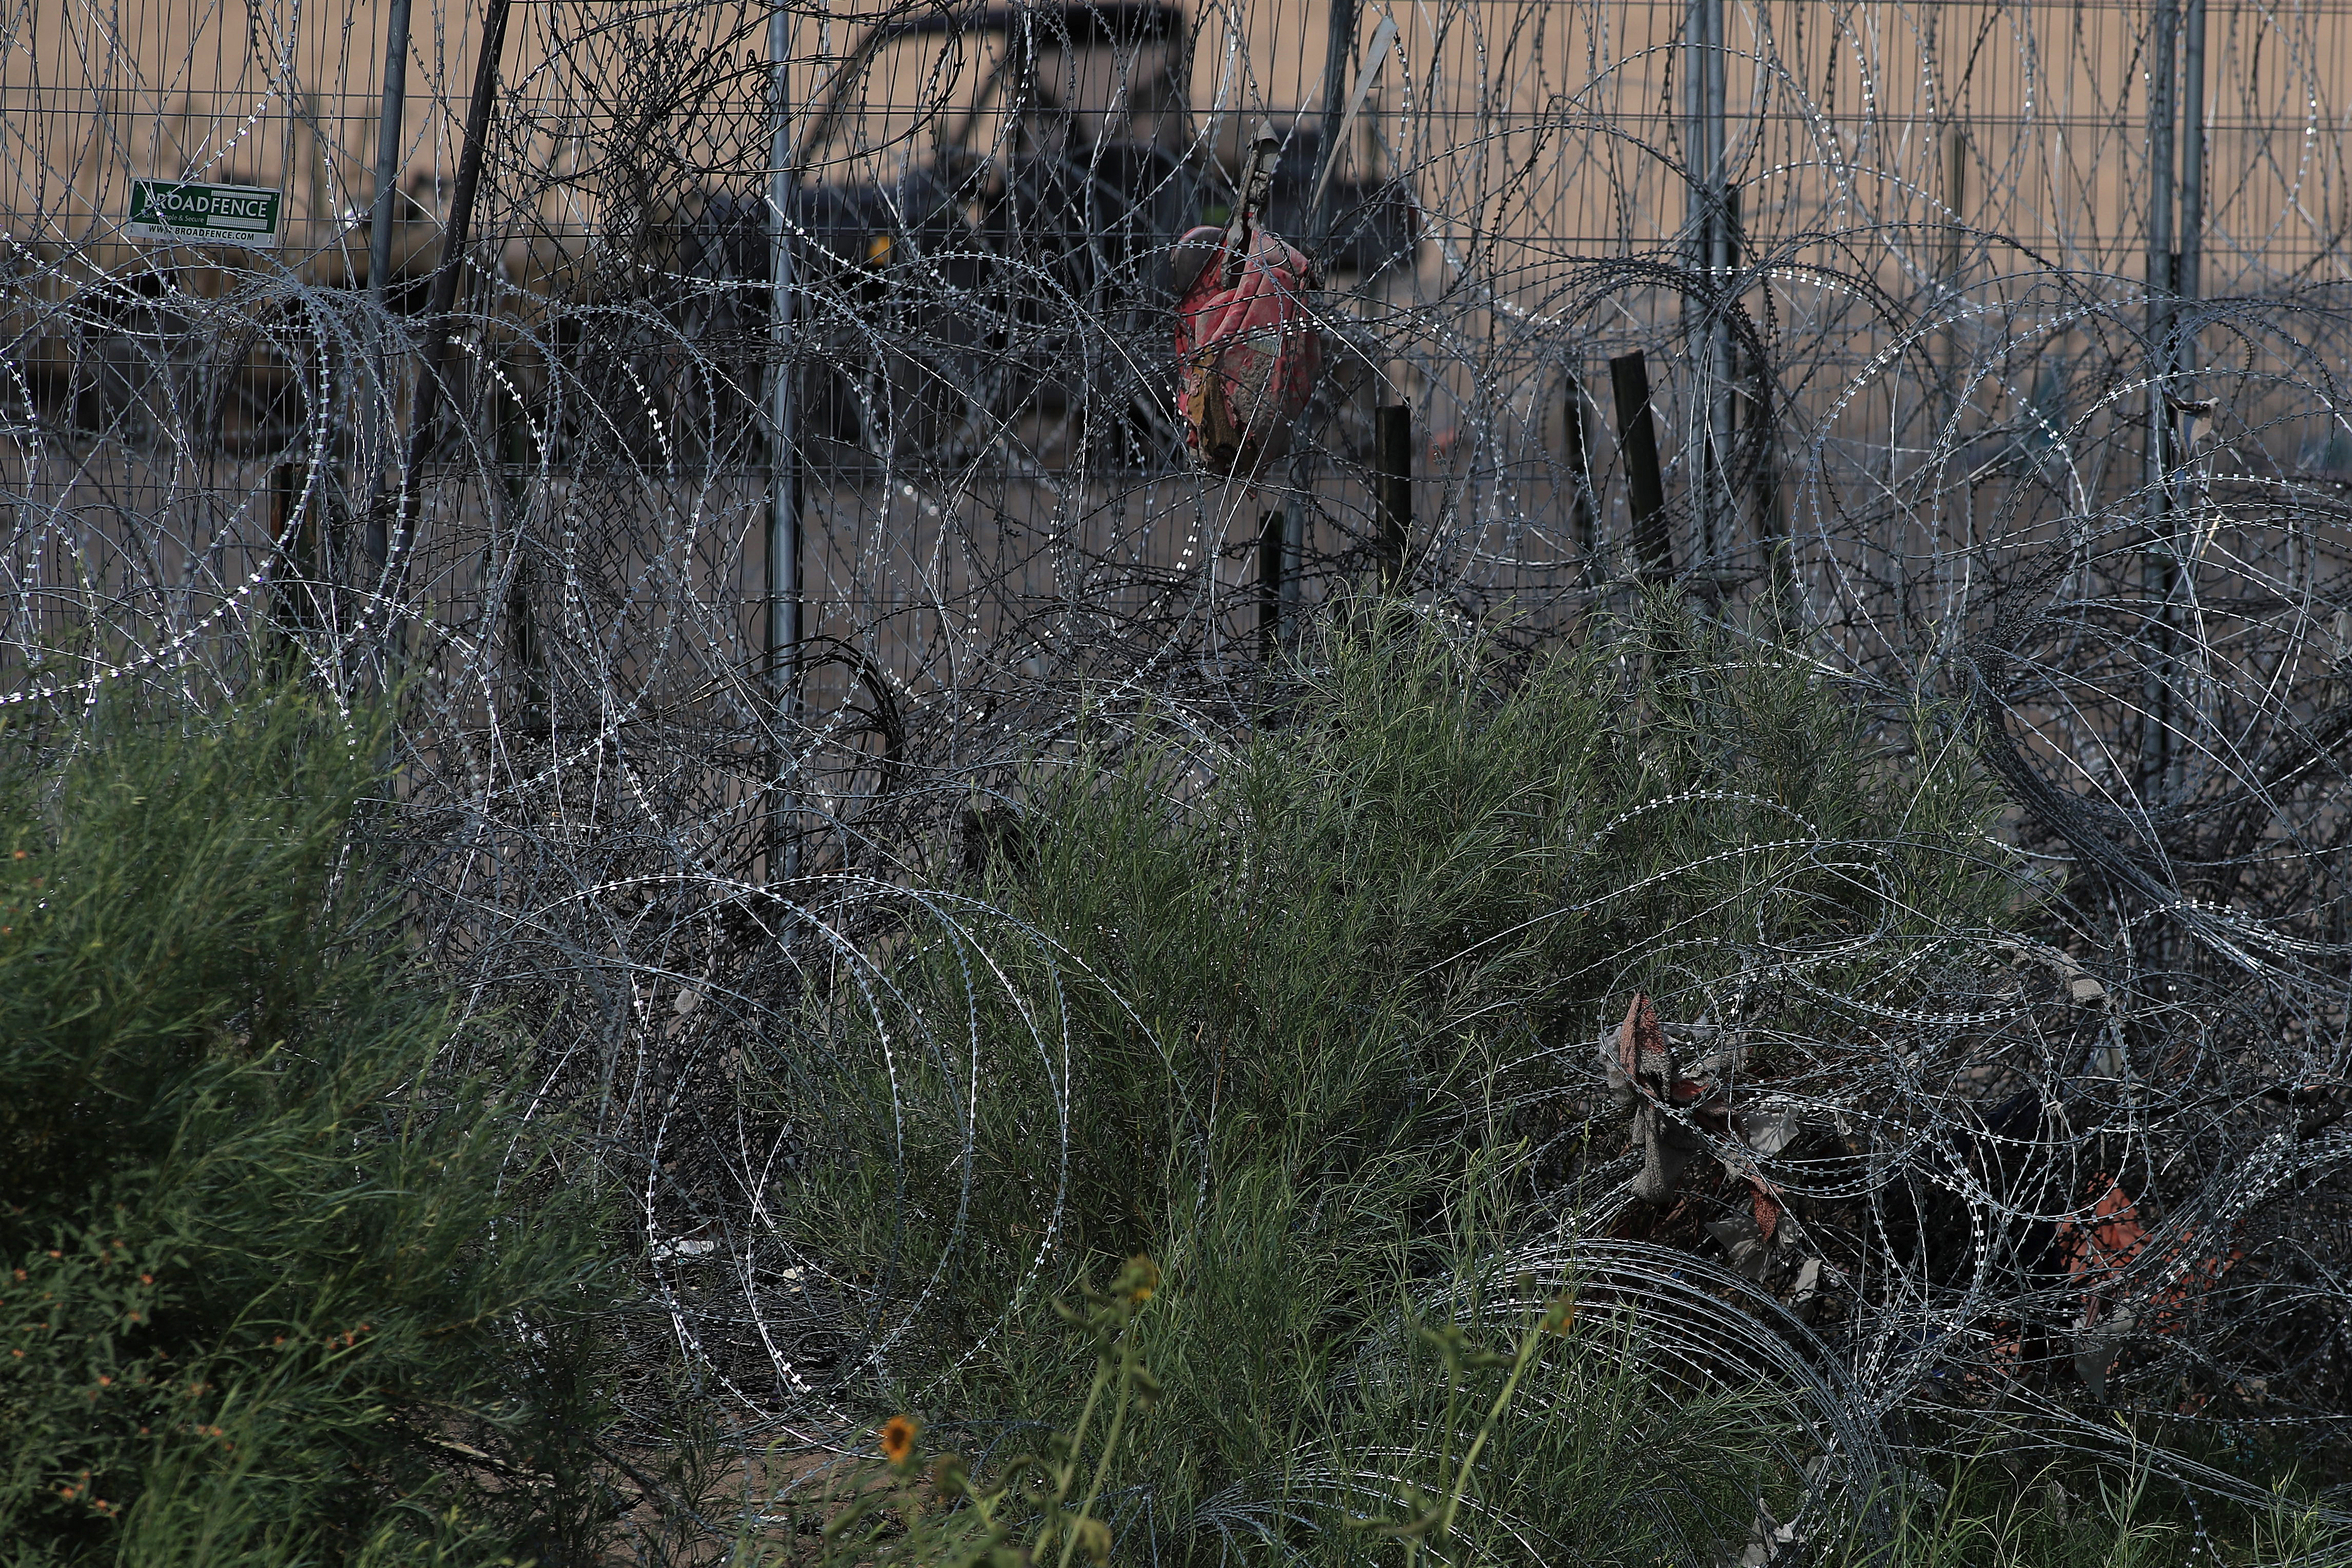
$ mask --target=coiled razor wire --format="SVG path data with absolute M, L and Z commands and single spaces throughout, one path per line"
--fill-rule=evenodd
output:
M 1081 707 L 1172 715 L 1213 752 L 1244 726 L 1265 663 L 1380 567 L 1372 408 L 1412 407 L 1418 475 L 1402 588 L 1433 621 L 1484 620 L 1532 647 L 1630 602 L 1643 575 L 1607 360 L 1641 351 L 1663 439 L 1673 581 L 1727 627 L 1768 628 L 1884 715 L 1958 705 L 2012 805 L 1993 859 L 2047 892 L 2048 930 L 1853 935 L 1836 953 L 1748 936 L 1734 980 L 1660 999 L 1674 1048 L 1729 1084 L 1720 1123 L 1655 1114 L 1796 1222 L 1785 1231 L 1638 1237 L 1626 1185 L 1525 1268 L 1607 1279 L 1650 1314 L 1662 1356 L 1731 1356 L 1801 1391 L 1815 1477 L 1885 1475 L 1918 1417 L 2032 1406 L 2096 1451 L 2111 1404 L 2338 1443 L 2351 1414 L 2347 751 L 2352 741 L 2346 73 L 2352 9 L 2336 1 L 1975 5 L 1541 0 L 1307 12 L 1265 4 L 837 7 L 441 0 L 413 11 L 391 191 L 376 188 L 390 10 L 175 0 L 16 0 L 0 9 L 0 659 L 10 709 L 47 722 L 126 681 L 201 697 L 276 667 L 346 693 L 405 693 L 393 807 L 420 937 L 478 1005 L 526 1007 L 548 1047 L 531 1103 L 583 1111 L 638 1184 L 652 1271 L 680 1342 L 748 1430 L 837 1436 L 954 1264 L 916 1259 L 910 1292 L 873 1300 L 776 1239 L 770 1206 L 802 1135 L 740 1119 L 730 1084 L 751 1058 L 788 1081 L 818 997 L 894 1026 L 893 943 L 943 943 L 974 994 L 1018 996 L 997 943 L 1071 960 L 959 892 L 958 863 Z M 1262 119 L 1286 144 L 1270 220 L 1325 258 L 1326 374 L 1284 460 L 1249 479 L 1202 473 L 1172 413 L 1168 250 L 1188 225 L 1221 219 L 1239 148 Z M 133 179 L 265 187 L 282 201 L 279 243 L 136 237 Z M 920 1020 L 978 1097 L 1005 1052 L 1039 1061 L 1078 1118 L 1057 1000 L 1006 1040 L 965 1016 Z M 1889 850 L 1791 823 L 1786 846 L 1867 880 Z M 1342 141 L 1335 97 L 1389 16 L 1400 28 Z M 1590 1105 L 1608 1101 L 1607 1045 L 1557 1048 Z M 1790 1064 L 1747 1086 L 1703 1019 Z M 509 29 L 483 116 L 467 131 L 491 10 Z M 1803 994 L 1811 1032 L 1775 1034 L 1750 998 Z M 1881 966 L 1876 993 L 1825 982 L 1862 953 Z M 1057 1239 L 1058 1194 L 1037 1215 L 1036 1285 Z M 2216 1491 L 2232 1483 L 2174 1453 L 2167 1474 Z M 1331 205 L 1307 205 L 1331 137 Z

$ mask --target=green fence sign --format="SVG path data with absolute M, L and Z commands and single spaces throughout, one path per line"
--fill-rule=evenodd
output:
M 275 248 L 279 245 L 284 208 L 282 192 L 268 188 L 134 178 L 126 234 L 136 240 L 186 244 L 223 244 L 258 248 Z

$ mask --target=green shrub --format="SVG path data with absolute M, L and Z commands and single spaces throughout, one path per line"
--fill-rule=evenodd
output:
M 1195 1530 L 1220 1536 L 1216 1556 L 1342 1562 L 1496 1561 L 1580 1563 L 1702 1561 L 1722 1542 L 1682 1528 L 1695 1516 L 1709 1522 L 1751 1520 L 1772 1479 L 1759 1451 L 1740 1449 L 1735 1436 L 1769 1427 L 1769 1413 L 1714 1393 L 1663 1400 L 1627 1356 L 1629 1320 L 1581 1323 L 1574 1289 L 1539 1299 L 1504 1293 L 1477 1301 L 1467 1314 L 1412 1321 L 1396 1355 L 1384 1356 L 1333 1441 L 1289 1469 L 1281 1497 L 1203 1510 Z M 900 1413 L 880 1427 L 878 1458 L 856 1458 L 784 1489 L 762 1529 L 742 1534 L 734 1561 L 744 1568 L 901 1564 L 908 1568 L 1018 1568 L 1147 1559 L 1162 1545 L 1134 1508 L 1104 1510 L 1106 1481 L 1121 1468 L 1122 1446 L 1163 1393 L 1141 1352 L 1161 1273 L 1149 1258 L 1134 1258 L 1111 1286 L 1057 1310 L 1095 1357 L 1067 1430 L 1045 1430 L 1036 1450 L 992 1463 L 984 1486 L 952 1452 L 927 1461 L 919 1422 Z
M 390 904 L 350 850 L 352 812 L 377 775 L 385 729 L 285 689 L 209 714 L 112 700 L 53 733 L 23 726 L 0 733 L 0 1329 L 1 1561 L 473 1563 L 583 1549 L 594 1535 L 593 1323 L 614 1290 L 596 1235 L 595 1186 L 549 1128 L 526 1124 L 481 1083 L 436 1068 L 456 1026 L 445 1000 L 406 966 L 376 912 Z M 499 1042 L 475 1023 L 478 1058 Z
M 1151 1521 L 1157 1549 L 1214 1555 L 1245 1535 L 1349 1561 L 1330 1513 L 1285 1501 L 1341 1453 L 1385 1452 L 1390 1479 L 1411 1473 L 1430 1426 L 1429 1376 L 1370 1376 L 1364 1365 L 1415 1300 L 1452 1291 L 1573 1206 L 1584 1133 L 1557 1110 L 1633 989 L 1680 998 L 1687 1018 L 1760 954 L 1799 959 L 1828 993 L 1958 928 L 2000 921 L 2016 896 L 1986 839 L 1994 805 L 1984 780 L 1928 714 L 1876 715 L 1792 654 L 1721 642 L 1666 613 L 1520 666 L 1482 638 L 1384 625 L 1334 636 L 1242 739 L 1221 744 L 1151 712 L 1095 713 L 1066 752 L 1038 760 L 974 899 L 910 903 L 871 984 L 842 984 L 812 1020 L 823 1047 L 780 1057 L 749 1109 L 793 1118 L 813 1145 L 782 1215 L 789 1238 L 834 1277 L 889 1397 L 974 1424 L 1061 1421 L 1076 1373 L 1040 1307 L 1105 1260 L 1148 1250 L 1167 1267 L 1166 1301 L 1138 1330 L 1168 1397 L 1133 1430 L 1113 1508 Z M 1675 1532 L 1748 1528 L 1639 1454 L 1704 1432 L 1739 1486 L 1762 1487 L 1777 1415 L 1725 1388 L 1620 1391 L 1647 1411 L 1539 1488 L 1498 1472 L 1479 1484 L 1563 1520 L 1591 1520 L 1584 1561 L 1644 1560 Z M 1803 1027 L 1811 992 L 1749 998 L 1750 1017 Z M 1527 1410 L 1571 1409 L 1594 1369 L 1562 1365 L 1554 1394 L 1530 1390 Z M 1565 1451 L 1506 1431 L 1489 1461 L 1542 1468 Z M 1502 1540 L 1508 1511 L 1475 1513 Z

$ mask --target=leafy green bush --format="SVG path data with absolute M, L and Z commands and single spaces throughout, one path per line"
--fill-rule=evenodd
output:
M 782 1218 L 793 1243 L 828 1270 L 869 1335 L 856 1349 L 898 1400 L 987 1424 L 1061 1420 L 1075 1371 L 1038 1307 L 1105 1260 L 1148 1250 L 1167 1267 L 1167 1301 L 1139 1330 L 1168 1397 L 1133 1430 L 1113 1507 L 1151 1521 L 1158 1549 L 1214 1555 L 1244 1537 L 1347 1561 L 1357 1548 L 1301 1488 L 1340 1466 L 1392 1500 L 1443 1415 L 1396 1328 L 1415 1300 L 1457 1289 L 1573 1202 L 1581 1131 L 1557 1111 L 1630 991 L 1703 998 L 1759 952 L 1801 955 L 1828 992 L 1952 925 L 1991 925 L 2011 907 L 2014 885 L 1989 858 L 1993 801 L 1981 775 L 1927 715 L 1876 717 L 1794 655 L 1725 642 L 1666 613 L 1520 666 L 1486 639 L 1378 621 L 1332 637 L 1243 739 L 1222 745 L 1150 713 L 1097 713 L 1066 753 L 1039 760 L 971 902 L 910 904 L 877 981 L 838 988 L 816 1016 L 824 1047 L 783 1058 L 751 1109 L 793 1117 L 814 1142 Z M 1618 1390 L 1632 1404 L 1600 1455 L 1506 1431 L 1490 1446 L 1476 1519 L 1503 1540 L 1517 1504 L 1590 1524 L 1584 1561 L 1649 1560 L 1662 1539 L 1749 1526 L 1780 1418 L 1734 1389 Z M 1643 1455 L 1704 1453 L 1752 1500 L 1744 1517 L 1695 1523 L 1718 1504 Z M 1528 1411 L 1572 1409 L 1605 1357 L 1521 1398 Z M 1808 994 L 1795 987 L 1753 1008 L 1801 1027 Z
M 594 1536 L 593 1322 L 615 1289 L 596 1233 L 596 1189 L 550 1129 L 523 1122 L 480 1081 L 451 1079 L 435 1067 L 457 1025 L 369 915 L 387 903 L 349 848 L 351 819 L 383 754 L 383 721 L 350 721 L 291 689 L 205 714 L 113 700 L 53 732 L 19 725 L 0 740 L 0 1561 L 26 1564 L 109 1554 L 145 1563 L 472 1563 L 585 1549 Z

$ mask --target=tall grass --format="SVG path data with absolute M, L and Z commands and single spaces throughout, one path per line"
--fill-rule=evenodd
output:
M 488 1082 L 437 1068 L 457 1024 L 369 911 L 391 906 L 346 847 L 384 742 L 383 716 L 352 721 L 289 689 L 210 713 L 115 699 L 66 727 L 0 731 L 0 1562 L 470 1563 L 585 1552 L 609 1510 L 594 1473 L 596 1318 L 616 1297 L 592 1173 L 573 1165 L 554 1130 L 524 1123 Z M 510 1042 L 475 1024 L 474 1057 L 494 1060 Z
M 2267 1502 L 2208 1499 L 2203 1509 L 2193 1508 L 2147 1463 L 2094 1465 L 2076 1458 L 2052 1462 L 1991 1444 L 1936 1467 L 1934 1476 L 1915 1473 L 1887 1517 L 1893 1528 L 1884 1535 L 1848 1534 L 1820 1542 L 1814 1559 L 1832 1568 L 2148 1568 L 2194 1562 L 2264 1568 L 2344 1568 L 2352 1563 L 2352 1537 L 2335 1514 L 2315 1507 L 2286 1467 L 2278 1474 Z
M 1244 1550 L 1359 1562 L 1345 1515 L 1408 1494 L 1450 1442 L 1436 1378 L 1405 1327 L 1428 1300 L 1471 1300 L 1510 1244 L 1547 1234 L 1600 1189 L 1578 1095 L 1591 1082 L 1592 1036 L 1635 989 L 1681 997 L 1685 1017 L 1759 953 L 1803 952 L 1831 988 L 1893 944 L 2002 916 L 2015 893 L 1989 855 L 1990 794 L 1931 714 L 1876 714 L 1791 656 L 1721 642 L 1664 613 L 1519 664 L 1485 638 L 1370 620 L 1319 645 L 1244 738 L 1216 745 L 1152 713 L 1100 713 L 1025 781 L 1025 809 L 954 925 L 908 919 L 882 984 L 840 994 L 821 1019 L 827 1064 L 751 1085 L 753 1113 L 792 1114 L 818 1139 L 782 1218 L 802 1255 L 821 1260 L 845 1300 L 856 1373 L 873 1394 L 987 1431 L 1060 1419 L 1073 1372 L 1043 1304 L 1108 1259 L 1148 1249 L 1167 1266 L 1165 1301 L 1141 1326 L 1167 1397 L 1135 1429 L 1116 1500 L 1165 1561 Z M 1782 1421 L 1751 1388 L 1653 1386 L 1622 1346 L 1581 1338 L 1543 1364 L 1485 1458 L 1465 1528 L 1485 1552 L 1567 1531 L 1582 1562 L 1650 1561 L 1670 1544 L 1740 1538 L 1784 1453 Z M 1792 1019 L 1808 1005 L 1796 990 L 1768 1004 Z

